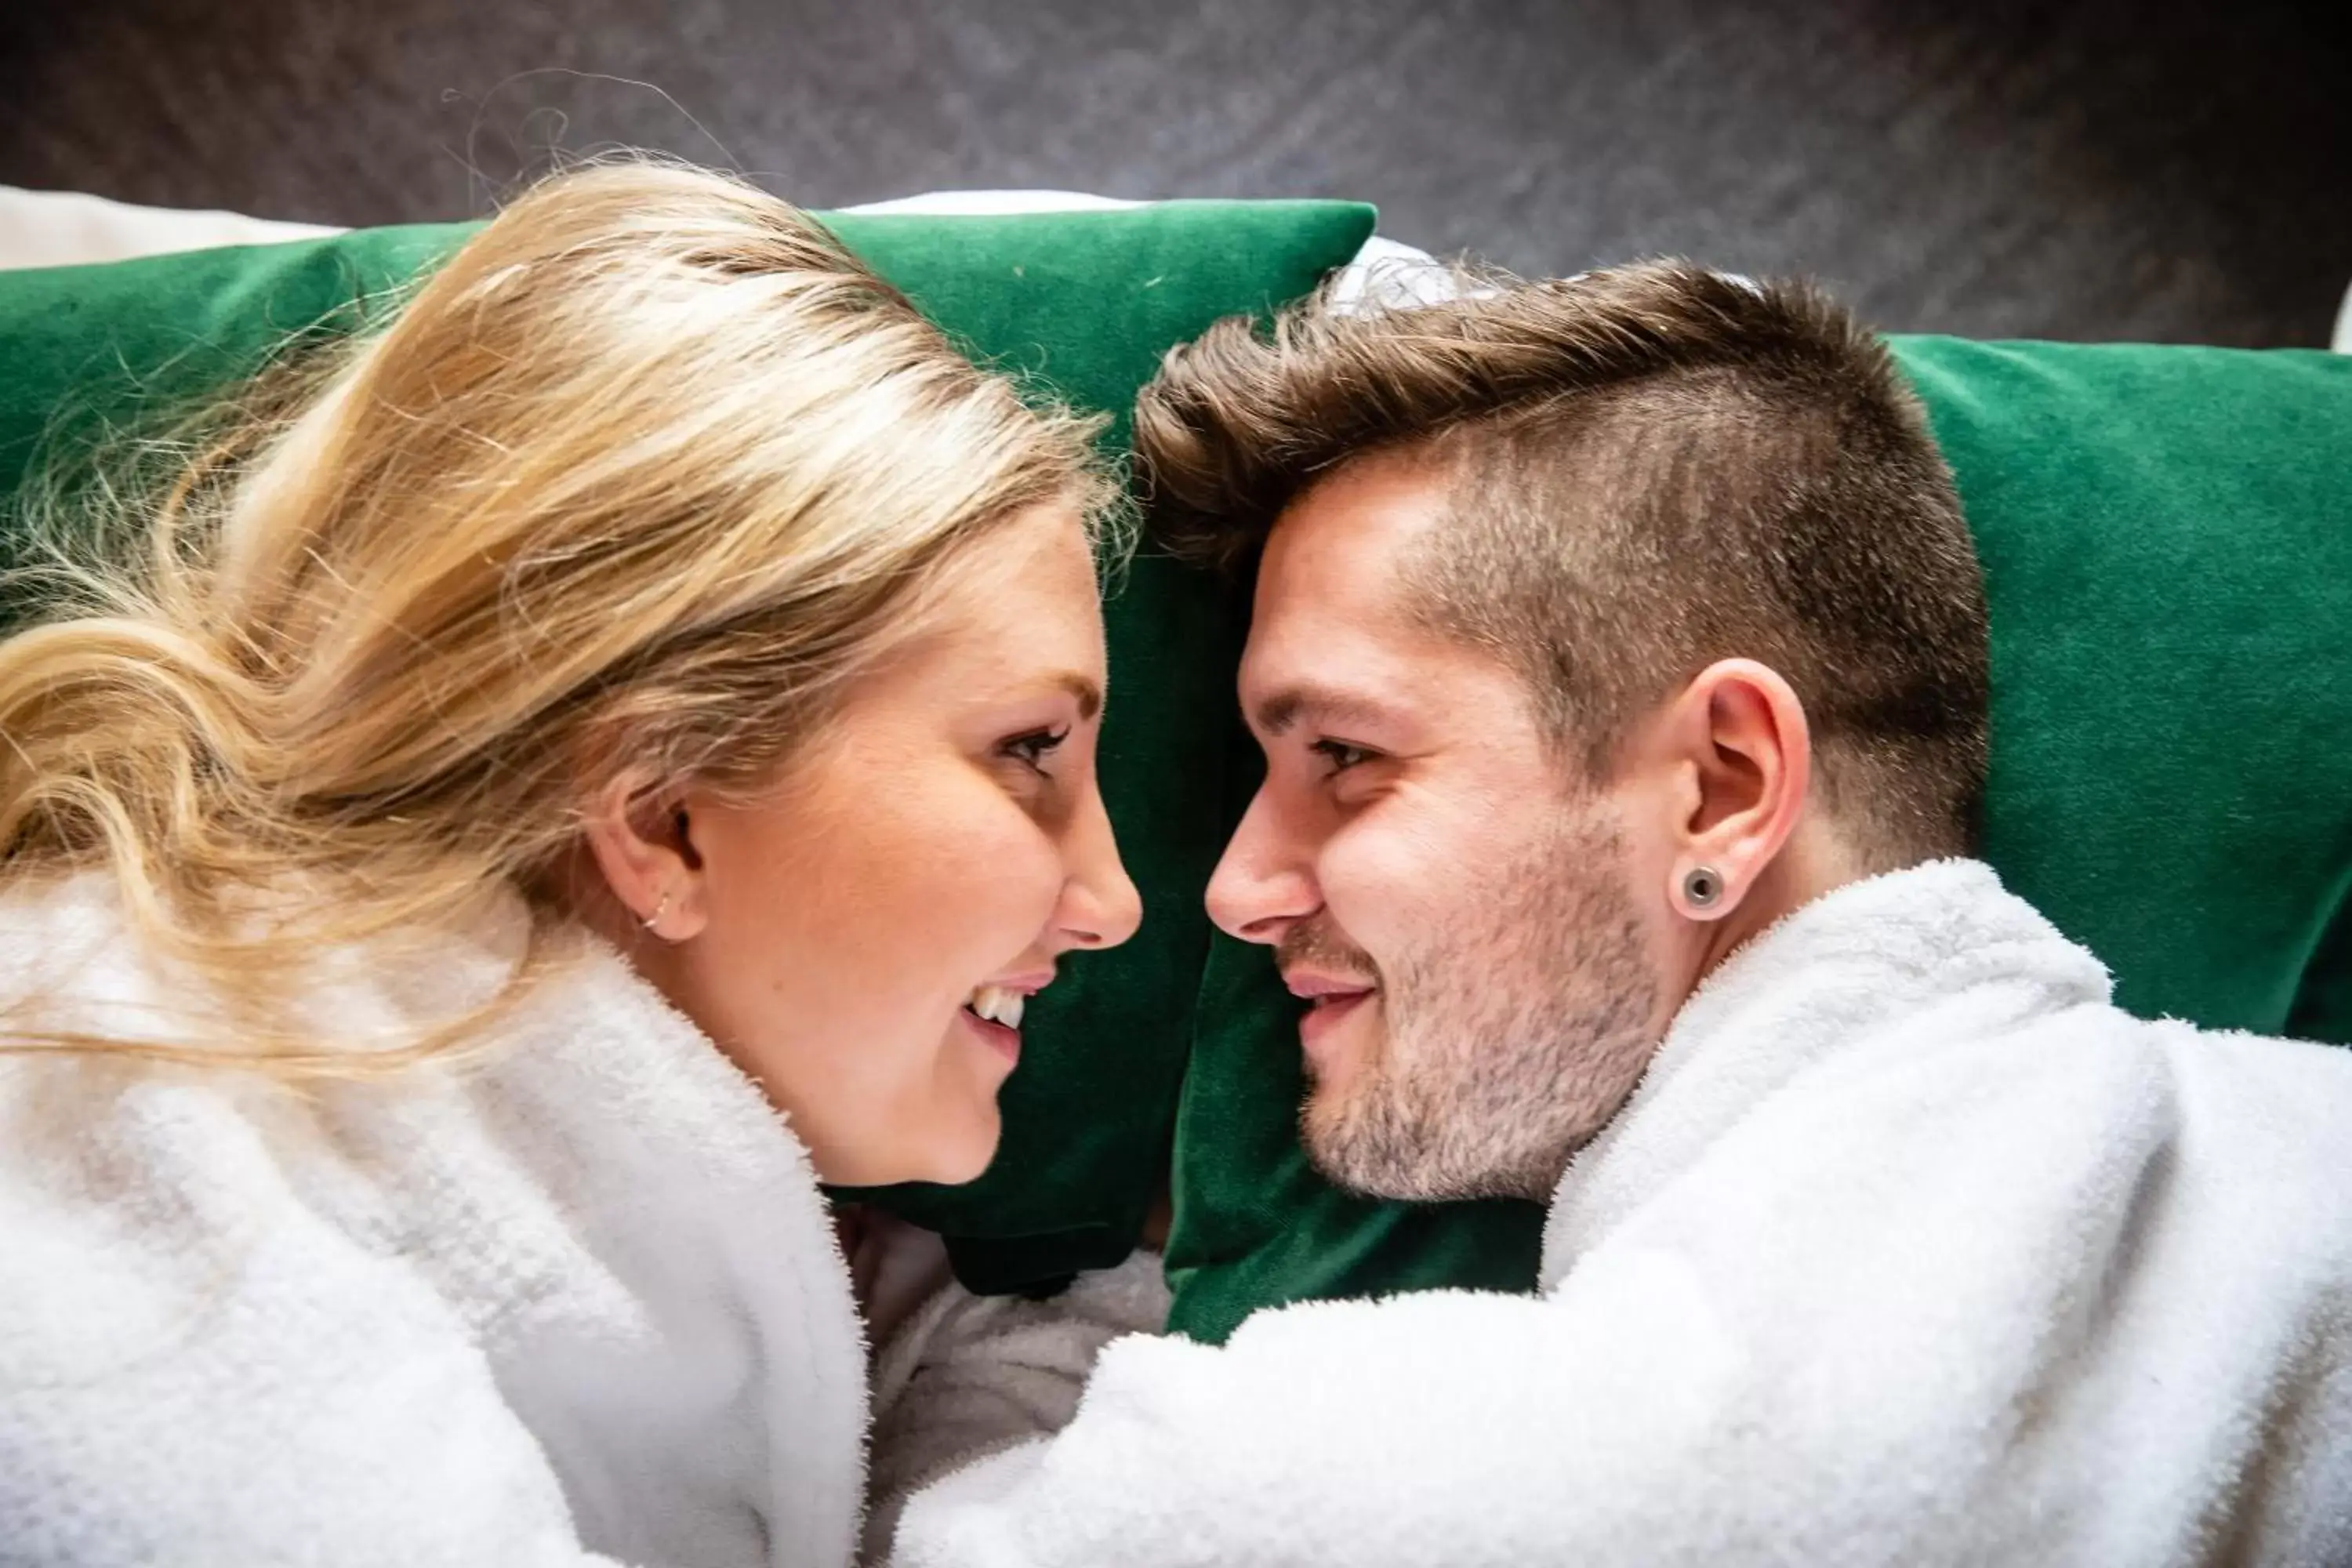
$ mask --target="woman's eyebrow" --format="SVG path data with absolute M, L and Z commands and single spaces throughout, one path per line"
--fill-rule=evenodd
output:
M 1104 700 L 1102 688 L 1091 677 L 1076 671 L 1061 671 L 1050 678 L 1050 683 L 1074 696 L 1077 700 L 1081 720 L 1093 720 L 1101 710 Z

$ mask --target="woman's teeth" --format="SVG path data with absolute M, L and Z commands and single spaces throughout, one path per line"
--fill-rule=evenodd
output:
M 993 984 L 984 984 L 975 989 L 966 1006 L 980 1017 L 1016 1029 L 1020 1026 L 1026 998 L 1022 993 Z

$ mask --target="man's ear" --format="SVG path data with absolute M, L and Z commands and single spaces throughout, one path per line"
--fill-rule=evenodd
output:
M 684 802 L 675 795 L 650 791 L 642 777 L 629 775 L 614 780 L 592 804 L 583 825 L 584 837 L 609 890 L 650 934 L 675 944 L 698 935 L 708 923 L 702 858 L 694 847 L 692 816 Z
M 1721 660 L 1700 672 L 1671 704 L 1664 733 L 1675 754 L 1676 848 L 1669 870 L 1668 903 L 1685 918 L 1711 921 L 1735 910 L 1779 854 L 1801 818 L 1810 785 L 1810 733 L 1801 700 L 1780 674 L 1752 659 Z

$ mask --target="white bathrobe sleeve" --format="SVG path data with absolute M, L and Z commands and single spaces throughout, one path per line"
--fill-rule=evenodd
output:
M 2173 1562 L 2209 1554 L 2198 1533 L 2258 1484 L 2300 1493 L 2272 1519 L 2303 1521 L 2302 1542 L 2331 1538 L 2327 1516 L 2352 1503 L 2340 1464 L 2352 1433 L 2328 1430 L 2352 1395 L 2352 1359 L 2281 1405 L 2280 1367 L 2344 1351 L 2328 1277 L 2341 1202 L 2319 1184 L 2283 1182 L 2256 1147 L 2228 1151 L 2237 1173 L 2194 1171 L 2199 1116 L 2174 1098 L 2157 1052 L 2027 1038 L 1991 1065 L 1958 1051 L 1839 1065 L 1814 1092 L 1778 1096 L 1592 1247 L 1546 1297 L 1434 1292 L 1377 1302 L 1307 1304 L 1255 1316 L 1222 1348 L 1138 1336 L 1109 1344 L 1068 1428 L 951 1475 L 911 1501 L 895 1543 L 899 1568 L 1033 1568 L 1049 1563 L 1456 1565 L 1536 1563 Z M 2284 1148 L 2321 1148 L 2327 1100 L 2270 1106 Z M 2305 1560 L 2282 1538 L 2265 1560 Z
M 85 1568 L 146 1563 L 225 1568 L 495 1563 L 520 1568 L 575 1568 L 604 1561 L 580 1546 L 560 1484 L 540 1446 L 505 1403 L 470 1325 L 402 1258 L 397 1236 L 355 1237 L 321 1221 L 289 1186 L 252 1128 L 234 1119 L 124 1113 L 92 1123 L 29 1090 L 0 1096 L 0 1129 L 11 1141 L 12 1178 L 0 1186 L 0 1565 Z
M 906 1318 L 882 1346 L 875 1369 L 868 1508 L 862 1556 L 867 1562 L 883 1562 L 905 1502 L 918 1489 L 963 1465 L 1030 1438 L 1060 1431 L 1071 1419 L 1100 1349 L 1121 1335 L 1158 1333 L 1171 1304 L 1159 1254 L 1140 1250 L 1116 1268 L 1083 1274 L 1067 1290 L 1045 1300 L 976 1296 L 950 1281 Z

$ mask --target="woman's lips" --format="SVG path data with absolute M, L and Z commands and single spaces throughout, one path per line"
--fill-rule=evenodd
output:
M 982 1018 L 968 1008 L 958 1008 L 958 1014 L 961 1023 L 974 1033 L 982 1042 L 1001 1054 L 1010 1062 L 1017 1064 L 1021 1050 L 1021 1037 L 1018 1031 L 994 1021 Z

